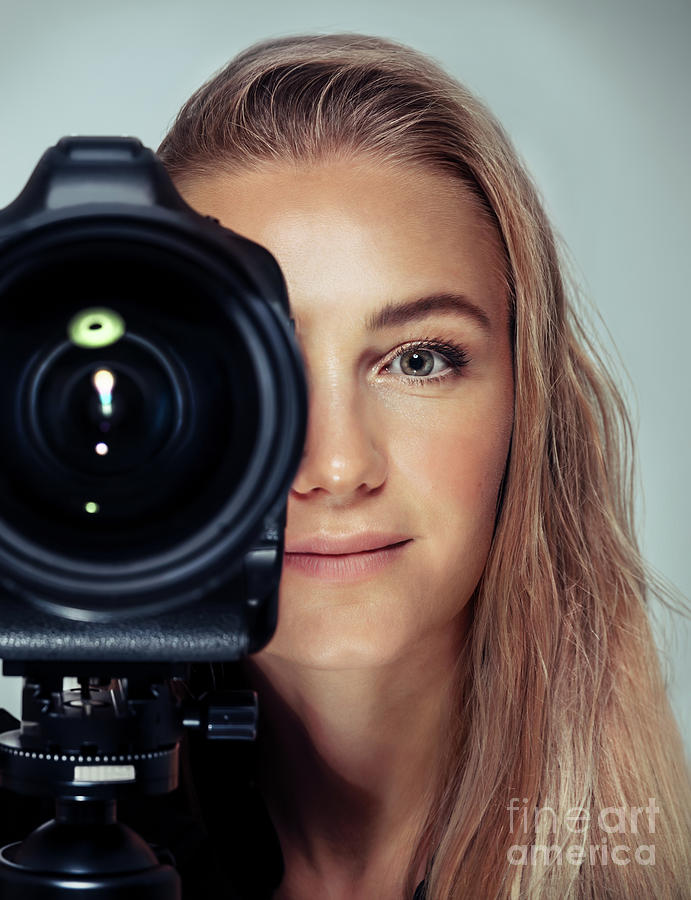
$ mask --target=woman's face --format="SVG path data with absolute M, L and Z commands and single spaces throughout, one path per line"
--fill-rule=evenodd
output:
M 309 385 L 309 422 L 304 457 L 290 494 L 277 633 L 265 653 L 318 668 L 355 668 L 380 665 L 408 657 L 416 646 L 446 646 L 466 629 L 464 610 L 483 571 L 492 537 L 498 492 L 507 459 L 513 419 L 513 374 L 505 281 L 498 235 L 454 179 L 411 168 L 386 168 L 367 161 L 343 161 L 302 168 L 287 165 L 199 181 L 182 191 L 190 205 L 268 248 L 277 258 L 286 280 Z

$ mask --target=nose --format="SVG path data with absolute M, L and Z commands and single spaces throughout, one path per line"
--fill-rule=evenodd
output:
M 319 386 L 311 384 L 306 442 L 302 462 L 292 487 L 292 496 L 329 496 L 342 501 L 371 492 L 382 486 L 386 479 L 388 466 L 383 446 L 384 436 L 377 427 L 373 410 L 369 409 L 366 400 L 356 388 L 336 384 Z

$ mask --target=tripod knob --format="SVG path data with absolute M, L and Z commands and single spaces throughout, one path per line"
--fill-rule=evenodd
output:
M 182 725 L 192 730 L 202 732 L 209 740 L 234 740 L 253 741 L 256 737 L 258 714 L 257 694 L 253 691 L 245 690 L 204 695 L 195 707 L 185 708 Z

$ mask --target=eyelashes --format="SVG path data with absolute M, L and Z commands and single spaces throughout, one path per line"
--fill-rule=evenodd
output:
M 410 383 L 429 384 L 459 376 L 470 361 L 467 351 L 461 346 L 452 342 L 438 339 L 426 339 L 408 343 L 396 349 L 384 364 L 383 371 L 401 378 Z

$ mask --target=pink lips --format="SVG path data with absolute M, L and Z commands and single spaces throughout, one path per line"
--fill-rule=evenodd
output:
M 328 581 L 342 582 L 355 581 L 368 577 L 379 572 L 398 559 L 410 542 L 410 538 L 397 534 L 371 533 L 361 533 L 352 535 L 333 537 L 315 536 L 298 540 L 288 540 L 284 558 L 284 569 Z

